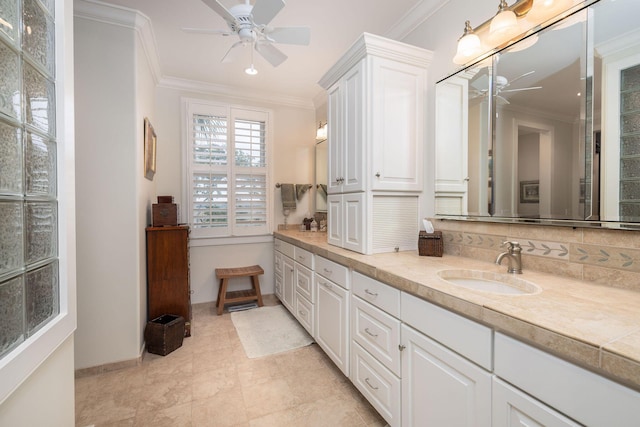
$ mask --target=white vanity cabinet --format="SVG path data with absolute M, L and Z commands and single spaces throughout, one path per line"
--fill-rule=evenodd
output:
M 348 268 L 317 255 L 315 269 L 315 288 L 316 292 L 315 305 L 315 339 L 318 344 L 345 375 L 349 377 L 349 273 Z
M 582 425 L 627 427 L 637 426 L 640 419 L 640 393 L 559 358 L 500 333 L 495 333 L 495 375 L 507 383 L 527 393 L 531 406 L 527 406 L 517 400 L 518 392 L 508 388 L 503 394 L 506 398 L 499 397 L 494 404 L 494 417 L 499 422 L 503 422 L 506 412 L 523 414 L 545 425 L 574 425 L 564 419 L 568 417 Z M 547 424 L 540 419 L 544 416 L 552 416 L 555 422 Z M 509 400 L 509 404 L 500 404 L 500 399 Z M 506 425 L 513 425 L 513 417 Z
M 400 333 L 401 323 L 398 318 L 400 313 L 400 291 L 355 271 L 352 275 L 351 318 L 351 370 L 350 379 L 358 389 L 391 426 L 401 426 L 401 378 Z
M 295 279 L 294 245 L 276 238 L 274 245 L 276 253 L 274 257 L 275 266 L 275 293 L 282 303 L 290 312 L 295 314 L 295 296 L 296 294 Z
M 294 268 L 295 296 L 294 300 L 295 308 L 294 315 L 311 336 L 315 336 L 314 323 L 314 317 L 315 285 L 313 268 L 314 266 L 314 254 L 306 250 L 296 246 L 294 250 L 295 263 Z
M 401 332 L 402 360 L 402 426 L 491 426 L 491 387 L 492 331 L 488 328 L 408 294 L 402 292 L 401 307 L 401 316 L 403 323 Z
M 422 157 L 424 141 L 424 113 L 426 94 L 426 70 L 432 58 L 430 51 L 370 34 L 364 33 L 338 62 L 324 75 L 319 84 L 328 91 L 328 144 L 329 155 L 328 212 L 329 244 L 368 254 L 393 250 L 398 247 L 402 250 L 417 249 L 418 202 L 402 205 L 402 212 L 412 211 L 409 221 L 388 221 L 389 210 L 374 209 L 375 196 L 412 195 L 416 200 L 423 188 Z M 356 206 L 350 193 L 359 194 Z M 395 212 L 400 207 L 395 202 L 390 208 Z M 376 247 L 377 236 L 382 236 L 383 241 Z M 388 236 L 397 241 L 389 243 L 384 240 Z M 404 241 L 395 236 L 412 236 Z

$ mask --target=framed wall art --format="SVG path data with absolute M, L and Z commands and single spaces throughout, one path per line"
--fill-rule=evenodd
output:
M 155 131 L 148 118 L 144 118 L 144 177 L 152 181 L 156 171 L 156 141 L 157 139 Z
M 520 181 L 520 203 L 539 203 L 539 180 L 533 180 L 531 181 Z

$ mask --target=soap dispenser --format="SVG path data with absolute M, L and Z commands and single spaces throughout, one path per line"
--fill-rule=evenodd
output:
M 313 218 L 310 225 L 310 230 L 313 232 L 317 232 L 318 230 L 318 224 L 315 219 L 316 218 Z

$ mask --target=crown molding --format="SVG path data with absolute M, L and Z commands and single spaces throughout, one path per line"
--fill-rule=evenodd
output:
M 96 0 L 74 0 L 74 17 L 99 22 L 105 24 L 118 26 L 134 30 L 139 38 L 154 80 L 156 84 L 160 81 L 162 75 L 158 59 L 157 47 L 151 21 L 147 16 L 136 10 L 106 3 Z
M 304 98 L 285 96 L 265 91 L 258 91 L 254 89 L 249 89 L 231 86 L 191 80 L 177 77 L 165 76 L 158 82 L 158 87 L 202 94 L 222 96 L 240 101 L 259 102 L 267 104 L 292 107 L 297 108 L 314 109 L 314 105 L 312 101 Z
M 450 0 L 443 1 L 427 0 L 422 0 L 408 11 L 393 25 L 388 29 L 384 36 L 396 40 L 402 40 L 405 38 L 441 8 L 445 6 Z

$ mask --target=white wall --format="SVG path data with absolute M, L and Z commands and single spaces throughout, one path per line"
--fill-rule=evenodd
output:
M 183 188 L 185 176 L 182 166 L 182 143 L 185 136 L 182 127 L 182 98 L 197 98 L 240 105 L 249 103 L 253 105 L 270 109 L 274 115 L 273 123 L 274 127 L 273 140 L 274 144 L 272 183 L 314 183 L 315 113 L 312 107 L 279 105 L 221 96 L 206 92 L 206 88 L 199 90 L 197 86 L 189 90 L 173 88 L 165 85 L 158 88 L 156 94 L 156 131 L 158 135 L 158 151 L 157 194 L 162 195 L 173 195 L 176 201 L 183 203 Z M 260 264 L 266 273 L 260 277 L 262 294 L 274 294 L 273 245 L 271 240 L 265 243 L 243 244 L 228 244 L 217 246 L 201 246 L 202 242 L 191 240 L 190 266 L 192 303 L 210 302 L 217 299 L 218 284 L 214 272 L 215 268 Z M 313 192 L 307 192 L 296 209 L 289 217 L 289 223 L 300 223 L 305 214 L 313 210 Z M 274 224 L 283 224 L 284 218 L 282 214 L 280 192 L 273 185 L 273 199 Z M 249 282 L 231 281 L 231 290 L 247 287 Z M 186 222 L 186 212 L 181 205 L 181 219 Z
M 153 103 L 153 91 L 141 84 L 147 77 L 138 57 L 139 52 L 134 27 L 114 25 L 76 17 L 75 22 L 76 125 L 77 249 L 78 327 L 76 334 L 76 369 L 139 358 L 142 340 L 140 327 L 146 314 L 146 301 L 143 296 L 144 272 L 144 226 L 148 214 L 140 207 L 148 204 L 148 193 L 152 192 L 142 176 L 142 122 L 145 106 Z M 135 101 L 148 98 L 139 105 Z M 135 16 L 131 13 L 130 20 L 134 21 Z
M 0 426 L 33 426 L 66 427 L 75 425 L 74 390 L 74 340 L 71 336 L 49 356 L 0 406 Z

